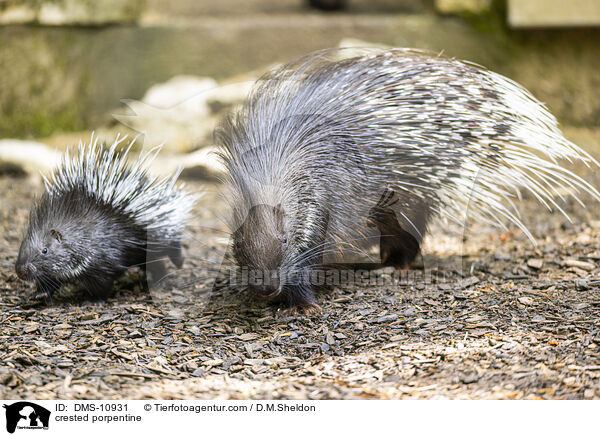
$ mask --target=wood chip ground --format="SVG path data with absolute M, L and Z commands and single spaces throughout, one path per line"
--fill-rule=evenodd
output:
M 3 204 L 0 214 L 0 398 L 73 399 L 142 399 L 241 398 L 266 399 L 397 399 L 401 398 L 600 399 L 600 217 L 598 204 L 585 200 L 590 206 L 583 210 L 573 202 L 566 205 L 574 222 L 570 223 L 558 212 L 543 211 L 532 199 L 524 200 L 521 213 L 539 242 L 536 248 L 518 231 L 505 232 L 483 226 L 471 226 L 457 237 L 434 225 L 424 253 L 425 270 L 435 273 L 427 284 L 419 276 L 398 285 L 345 284 L 319 296 L 322 312 L 308 316 L 287 316 L 279 306 L 253 300 L 247 293 L 213 285 L 228 239 L 226 229 L 213 211 L 224 211 L 212 185 L 197 207 L 197 216 L 188 235 L 186 268 L 171 275 L 161 288 L 147 293 L 140 290 L 135 270 L 119 281 L 115 295 L 99 307 L 65 291 L 50 304 L 33 300 L 34 288 L 16 278 L 14 264 L 31 201 L 41 187 L 24 178 L 1 177 L 0 190 Z M 381 269 L 376 275 L 383 280 L 391 271 Z M 199 189 L 201 184 L 191 182 L 191 189 Z

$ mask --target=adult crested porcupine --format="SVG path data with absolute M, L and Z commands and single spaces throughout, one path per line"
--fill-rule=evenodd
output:
M 479 219 L 501 224 L 512 222 L 533 240 L 532 236 L 520 220 L 513 201 L 521 189 L 532 193 L 543 205 L 561 210 L 554 197 L 584 191 L 598 198 L 598 190 L 557 163 L 562 159 L 596 163 L 589 155 L 563 137 L 553 115 L 525 89 L 509 79 L 471 63 L 407 49 L 396 49 L 331 61 L 328 52 L 319 52 L 281 67 L 256 84 L 245 104 L 223 122 L 216 135 L 227 168 L 232 209 L 233 253 L 240 265 L 271 278 L 255 287 L 260 293 L 285 295 L 292 307 L 311 308 L 316 304 L 309 273 L 320 267 L 324 254 L 352 245 L 358 238 L 368 237 L 370 226 L 379 231 L 381 263 L 406 268 L 417 255 L 430 218 L 436 215 L 460 221 L 466 210 Z
M 179 173 L 161 179 L 147 174 L 147 167 L 161 148 L 155 148 L 132 162 L 128 161 L 129 152 L 135 140 L 119 152 L 120 145 L 126 138 L 117 138 L 111 146 L 102 145 L 92 136 L 89 146 L 80 142 L 77 156 L 70 156 L 68 151 L 50 178 L 44 178 L 46 191 L 34 203 L 16 264 L 16 272 L 21 279 L 35 282 L 40 293 L 50 296 L 65 283 L 82 283 L 94 299 L 103 299 L 109 295 L 114 281 L 130 267 L 139 265 L 144 271 L 160 267 L 163 258 L 169 257 L 178 268 L 183 264 L 182 233 L 196 198 L 175 184 Z

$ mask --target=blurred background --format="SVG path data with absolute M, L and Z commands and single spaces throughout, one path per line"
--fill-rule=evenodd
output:
M 146 133 L 145 141 L 166 143 L 166 152 L 190 152 L 210 145 L 212 129 L 223 112 L 242 99 L 251 83 L 268 67 L 318 49 L 341 46 L 393 46 L 425 49 L 476 62 L 520 82 L 546 103 L 561 122 L 567 135 L 589 149 L 598 148 L 600 121 L 600 0 L 317 0 L 0 0 L 0 139 L 0 160 L 5 161 L 44 156 L 42 145 L 63 148 L 88 137 L 93 129 L 99 136 L 139 132 Z M 40 158 L 37 166 L 49 165 L 50 159 Z

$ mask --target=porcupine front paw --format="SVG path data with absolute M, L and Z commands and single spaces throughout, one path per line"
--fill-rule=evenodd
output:
M 289 316 L 294 317 L 302 315 L 310 316 L 318 314 L 323 310 L 319 305 L 315 303 L 316 304 L 312 304 L 301 306 L 296 306 L 287 308 L 282 311 L 283 316 Z
M 34 299 L 46 299 L 51 300 L 54 294 L 61 286 L 59 283 L 52 280 L 47 280 L 43 282 L 36 282 L 36 294 L 34 295 Z
M 296 284 L 292 285 L 288 285 L 284 286 L 284 292 L 288 302 L 288 308 L 284 311 L 291 316 L 295 316 L 301 313 L 308 315 L 316 313 L 321 310 L 320 306 L 317 304 L 313 289 L 309 285 L 303 284 Z
M 114 281 L 114 277 L 109 276 L 100 278 L 86 280 L 83 284 L 90 296 L 90 301 L 95 302 L 102 301 L 109 297 L 112 293 Z
M 380 237 L 380 261 L 383 266 L 391 266 L 400 269 L 409 269 L 420 252 L 420 244 L 414 236 L 401 229 L 395 234 L 387 235 L 382 234 Z

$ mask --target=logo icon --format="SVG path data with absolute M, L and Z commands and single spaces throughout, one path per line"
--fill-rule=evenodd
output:
M 21 401 L 8 405 L 2 405 L 6 410 L 6 428 L 9 433 L 14 433 L 16 429 L 48 429 L 51 412 L 45 408 L 34 403 L 25 401 Z

